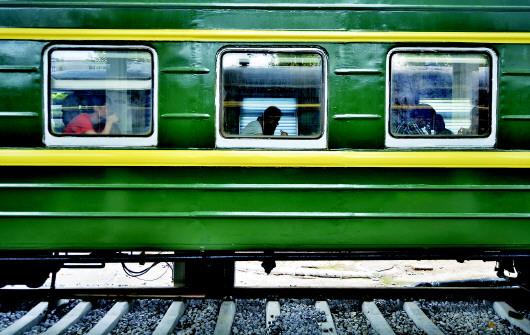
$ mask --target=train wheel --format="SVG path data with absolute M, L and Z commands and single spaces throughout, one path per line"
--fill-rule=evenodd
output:
M 502 260 L 498 262 L 496 266 L 497 274 L 500 278 L 505 278 L 515 283 L 515 284 L 530 288 L 530 259 L 517 259 L 515 260 Z M 507 275 L 506 272 L 510 274 L 512 275 Z
M 526 259 L 522 260 L 515 260 L 514 263 L 514 267 L 517 273 L 517 282 L 521 285 L 525 287 L 530 288 L 530 260 Z
M 52 272 L 56 272 L 60 269 L 60 265 L 46 264 L 42 265 L 28 264 L 21 265 L 19 264 L 6 264 L 0 266 L 2 269 L 2 273 L 0 281 L 0 287 L 7 285 L 25 285 L 31 288 L 37 288 L 43 285 L 49 277 Z

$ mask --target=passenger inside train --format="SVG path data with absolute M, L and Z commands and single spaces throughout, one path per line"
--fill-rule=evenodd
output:
M 106 135 L 110 134 L 113 129 L 117 124 L 119 117 L 115 114 L 111 113 L 112 100 L 106 96 L 92 96 L 92 103 L 93 109 L 91 113 L 82 113 L 78 115 L 69 122 L 63 132 L 67 134 L 77 134 L 98 135 L 96 134 Z
M 219 130 L 216 143 L 217 147 L 236 148 L 242 147 L 257 148 L 317 148 L 326 148 L 325 124 L 326 116 L 326 72 L 325 56 L 319 49 L 245 48 L 226 48 L 219 56 L 219 99 L 218 110 Z
M 396 133 L 404 135 L 429 135 L 432 133 L 433 117 L 436 114 L 434 109 L 429 105 L 424 104 L 416 106 L 409 114 L 409 117 L 397 128 Z
M 393 51 L 389 58 L 390 71 L 389 78 L 389 102 L 388 133 L 385 144 L 390 147 L 453 146 L 492 146 L 495 142 L 493 134 L 494 130 L 492 111 L 493 97 L 491 79 L 495 73 L 492 60 L 494 56 L 487 51 L 457 52 L 451 50 L 436 52 L 425 52 L 417 48 L 398 48 Z
M 282 113 L 280 109 L 274 106 L 269 106 L 263 113 L 263 115 L 258 117 L 257 120 L 249 122 L 242 131 L 240 135 L 273 135 L 277 127 L 282 116 Z M 288 133 L 280 129 L 281 136 L 287 136 Z
M 45 135 L 48 144 L 68 145 L 74 144 L 90 145 L 98 136 L 103 139 L 93 145 L 115 145 L 120 143 L 118 137 L 156 137 L 153 126 L 155 117 L 153 88 L 156 82 L 153 71 L 153 56 L 150 50 L 129 50 L 89 47 L 55 47 L 49 52 L 50 64 L 49 101 L 50 105 L 49 124 L 50 133 Z M 73 136 L 80 138 L 72 141 Z
M 441 114 L 435 113 L 434 126 L 434 134 L 439 136 L 448 135 L 453 135 L 453 132 L 445 127 L 445 122 L 443 117 Z

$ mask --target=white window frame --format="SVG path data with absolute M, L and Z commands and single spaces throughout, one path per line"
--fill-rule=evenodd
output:
M 157 55 L 154 49 L 146 46 L 135 45 L 127 46 L 103 45 L 64 45 L 52 45 L 45 50 L 43 59 L 44 91 L 43 105 L 44 109 L 43 113 L 44 117 L 44 145 L 49 146 L 74 147 L 145 147 L 156 146 L 158 142 L 158 64 Z M 50 129 L 51 110 L 50 101 L 51 82 L 50 59 L 50 53 L 55 50 L 105 50 L 128 51 L 147 51 L 151 53 L 152 57 L 152 129 L 151 134 L 145 136 L 123 135 L 102 135 L 84 136 L 63 134 L 59 135 L 52 133 Z
M 322 49 L 316 48 L 295 48 L 273 47 L 268 48 L 258 47 L 229 47 L 221 50 L 217 56 L 217 77 L 216 81 L 217 87 L 216 96 L 216 148 L 223 148 L 264 149 L 291 149 L 295 150 L 312 149 L 323 149 L 327 148 L 327 104 L 328 94 L 327 90 L 328 84 L 328 61 L 326 53 Z M 320 136 L 312 138 L 308 137 L 288 136 L 279 136 L 272 138 L 266 138 L 262 139 L 258 138 L 227 137 L 223 136 L 221 127 L 223 121 L 222 90 L 222 67 L 221 60 L 224 54 L 230 52 L 269 53 L 281 52 L 298 53 L 296 52 L 314 53 L 322 56 L 322 72 L 323 80 L 321 108 L 321 131 Z
M 386 79 L 386 84 L 385 141 L 386 147 L 403 148 L 479 148 L 494 147 L 496 143 L 497 123 L 497 94 L 498 78 L 497 74 L 498 62 L 498 58 L 492 49 L 484 48 L 464 48 L 442 47 L 400 47 L 390 50 L 387 56 L 386 66 L 387 70 Z M 478 53 L 487 53 L 491 58 L 491 133 L 486 137 L 474 137 L 456 136 L 452 138 L 420 137 L 395 137 L 390 134 L 390 119 L 391 71 L 391 56 L 400 52 L 416 52 L 420 53 L 439 52 L 453 52 L 464 53 L 469 52 Z

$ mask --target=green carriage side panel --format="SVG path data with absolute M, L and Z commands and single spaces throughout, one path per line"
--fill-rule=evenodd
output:
M 480 5 L 472 1 L 431 1 L 427 4 L 421 0 L 398 1 L 355 1 L 347 2 L 323 1 L 308 3 L 304 1 L 269 1 L 265 3 L 233 1 L 214 2 L 210 1 L 202 1 L 181 3 L 176 1 L 128 1 L 124 0 L 107 3 L 99 1 L 84 1 L 83 5 L 60 0 L 43 2 L 29 1 L 3 1 L 1 5 L 6 8 L 0 12 L 0 22 L 6 27 L 28 26 L 49 28 L 50 27 L 118 28 L 157 29 L 293 29 L 355 30 L 412 31 L 521 31 L 528 27 L 528 4 L 525 0 L 497 2 L 492 0 L 482 1 Z
M 355 148 L 360 149 L 384 149 L 385 114 L 386 64 L 386 55 L 392 44 L 370 43 L 350 43 L 325 46 L 330 55 L 329 84 L 328 94 L 329 94 L 328 118 L 330 136 L 328 146 L 331 149 Z
M 39 3 L 34 1 L 5 1 L 0 4 L 0 20 L 2 27 L 142 29 L 248 29 L 338 31 L 398 31 L 419 32 L 442 31 L 477 32 L 526 32 L 530 30 L 530 8 L 525 1 L 486 1 L 477 6 L 474 2 L 446 1 L 387 1 L 384 5 L 377 1 L 341 3 L 327 0 L 309 4 L 302 1 L 294 1 L 287 5 L 280 1 L 260 3 L 198 1 L 184 4 L 172 1 L 117 1 L 110 3 L 87 1 L 81 6 L 58 0 Z M 311 47 L 316 43 L 274 43 L 160 42 L 130 41 L 126 42 L 94 41 L 80 44 L 126 44 L 151 46 L 157 51 L 159 62 L 159 148 L 213 148 L 215 144 L 215 123 L 216 53 L 226 46 L 256 46 L 269 47 L 291 45 Z M 443 46 L 439 43 L 326 43 L 318 45 L 329 54 L 328 123 L 330 149 L 382 149 L 384 145 L 386 53 L 393 47 L 406 46 Z M 0 147 L 42 147 L 42 86 L 43 82 L 42 53 L 47 46 L 56 42 L 1 41 L 0 68 L 0 88 L 6 101 L 0 126 Z M 528 149 L 529 145 L 523 136 L 528 130 L 528 120 L 513 115 L 529 116 L 524 102 L 529 94 L 525 84 L 529 65 L 524 62 L 528 47 L 524 45 L 484 45 L 453 43 L 457 47 L 489 47 L 498 50 L 500 66 L 499 87 L 499 118 L 498 147 L 502 149 Z M 366 114 L 368 117 L 348 118 L 344 114 Z M 349 74 L 336 73 L 337 70 L 350 70 Z
M 43 43 L 20 41 L 0 41 L 0 146 L 31 147 L 37 147 L 42 146 L 42 81 L 41 68 Z
M 91 218 L 51 218 L 35 217 L 30 221 L 16 217 L 3 219 L 1 237 L 9 237 L 9 242 L 4 241 L 0 244 L 1 250 L 60 250 L 64 251 L 97 250 L 137 250 L 228 251 L 281 250 L 286 251 L 389 250 L 412 249 L 428 251 L 458 248 L 462 251 L 505 251 L 528 250 L 530 245 L 524 234 L 528 235 L 528 231 L 523 227 L 525 220 L 511 218 L 486 220 L 475 218 L 453 220 L 433 218 L 425 219 L 396 219 L 392 220 L 357 218 L 353 219 L 319 218 L 315 219 L 269 218 L 251 218 L 237 220 L 232 217 L 222 218 L 195 218 L 181 219 L 162 217 L 150 217 L 148 225 L 145 218 L 111 218 L 107 217 Z
M 215 67 L 216 51 L 221 47 L 211 43 L 193 43 L 153 43 L 153 47 L 157 50 L 159 61 L 159 120 L 160 124 L 159 135 L 159 148 L 213 148 L 215 144 L 215 74 Z
M 47 250 L 104 249 L 126 250 L 131 248 L 173 250 L 333 250 L 343 249 L 460 248 L 498 250 L 530 249 L 530 213 L 527 205 L 530 201 L 530 182 L 522 183 L 526 170 L 484 169 L 413 169 L 367 168 L 188 168 L 157 167 L 132 169 L 113 167 L 103 168 L 29 167 L 25 168 L 2 168 L 0 202 L 2 206 L 0 225 L 0 249 L 43 249 Z
M 530 64 L 528 60 L 530 57 L 530 45 L 505 45 L 500 47 L 499 46 L 500 60 L 499 101 L 499 120 L 498 147 L 502 149 L 530 149 L 530 140 L 527 138 L 530 133 L 530 106 L 527 101 L 530 101 Z
M 74 167 L 1 167 L 0 172 L 0 250 L 80 250 L 103 249 L 222 250 L 314 250 L 432 248 L 462 248 L 496 250 L 530 250 L 530 184 L 527 169 L 328 168 Z M 391 48 L 405 46 L 444 47 L 443 43 L 353 43 L 199 42 L 105 41 L 83 42 L 1 40 L 0 45 L 0 147 L 42 147 L 43 130 L 43 51 L 52 44 L 117 45 L 143 45 L 155 48 L 158 59 L 158 148 L 214 149 L 215 145 L 216 100 L 216 55 L 225 47 L 257 47 L 300 46 L 324 49 L 328 56 L 328 148 L 334 150 L 383 149 L 385 137 L 386 56 Z M 259 3 L 190 1 L 185 4 L 163 0 L 155 2 L 119 0 L 111 2 L 87 1 L 81 7 L 62 0 L 40 2 L 34 1 L 3 1 L 0 5 L 0 25 L 4 28 L 192 29 L 244 29 L 336 31 L 477 32 L 530 32 L 530 7 L 526 1 L 484 1 L 478 7 L 474 1 L 430 1 L 428 5 L 422 0 L 337 3 L 328 0 L 308 4 L 303 1 Z M 530 120 L 528 106 L 529 46 L 520 44 L 502 45 L 451 43 L 452 47 L 485 47 L 494 50 L 499 57 L 498 114 L 498 149 L 529 149 Z

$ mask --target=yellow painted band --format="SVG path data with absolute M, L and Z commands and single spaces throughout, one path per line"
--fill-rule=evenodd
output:
M 211 41 L 234 42 L 380 42 L 451 42 L 474 43 L 530 43 L 530 33 L 526 32 L 400 32 L 378 31 L 288 31 L 266 30 L 225 30 L 163 29 L 70 29 L 48 28 L 0 28 L 0 39 L 21 40 L 44 40 L 85 41 L 111 40 L 116 41 Z
M 208 166 L 245 167 L 382 167 L 445 168 L 530 168 L 530 151 L 483 151 L 463 152 L 439 151 L 435 152 L 397 151 L 255 151 L 233 150 L 88 150 L 62 149 L 2 149 L 0 153 L 0 166 Z

